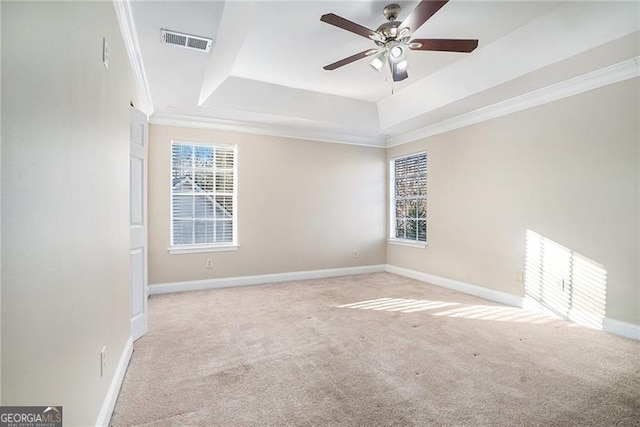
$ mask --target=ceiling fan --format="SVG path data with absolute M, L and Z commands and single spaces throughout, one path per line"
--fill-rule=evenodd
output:
M 437 1 L 422 0 L 402 22 L 396 20 L 402 8 L 397 4 L 390 4 L 385 7 L 383 13 L 387 21 L 378 27 L 375 31 L 341 17 L 332 13 L 322 15 L 320 20 L 327 23 L 370 39 L 378 46 L 374 49 L 368 49 L 323 67 L 326 70 L 333 70 L 366 57 L 374 55 L 371 66 L 380 72 L 388 61 L 394 82 L 405 80 L 408 76 L 407 70 L 408 64 L 406 55 L 408 50 L 428 51 L 471 52 L 478 46 L 478 40 L 472 39 L 414 39 L 410 40 L 410 36 L 441 8 L 446 4 L 449 0 Z

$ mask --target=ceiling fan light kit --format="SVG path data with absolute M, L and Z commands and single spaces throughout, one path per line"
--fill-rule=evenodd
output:
M 458 52 L 471 52 L 478 46 L 478 40 L 466 39 L 416 39 L 410 40 L 411 35 L 448 2 L 448 0 L 438 1 L 422 0 L 414 9 L 404 21 L 396 21 L 402 8 L 397 4 L 390 4 L 384 7 L 383 13 L 387 21 L 381 25 L 374 31 L 332 13 L 323 15 L 319 20 L 370 39 L 377 45 L 377 49 L 371 49 L 351 56 L 323 67 L 326 70 L 333 70 L 368 56 L 376 54 L 370 65 L 380 73 L 384 67 L 384 63 L 388 63 L 394 83 L 408 78 L 407 67 L 408 69 L 407 50 Z
M 381 72 L 386 60 L 386 52 L 384 51 L 379 53 L 378 53 L 371 62 L 370 64 L 373 68 L 379 72 Z
M 395 62 L 399 62 L 403 58 L 404 54 L 404 49 L 399 45 L 394 45 L 389 51 L 390 59 Z
M 395 64 L 398 70 L 401 71 L 406 70 L 408 66 L 408 61 L 405 59 L 403 59 Z

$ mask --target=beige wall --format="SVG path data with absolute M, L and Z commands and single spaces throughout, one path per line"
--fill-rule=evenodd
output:
M 129 101 L 132 96 L 130 68 L 112 2 L 2 2 L 2 380 L 4 405 L 63 405 L 65 425 L 94 425 L 129 334 L 128 188 L 129 184 Z M 107 37 L 110 48 L 110 68 L 105 70 L 101 57 L 103 36 Z M 107 372 L 103 379 L 100 375 L 100 350 L 104 344 L 107 349 Z
M 385 150 L 374 148 L 198 129 L 150 125 L 149 182 L 149 276 L 151 285 L 183 281 L 381 264 L 385 263 Z M 172 139 L 210 143 L 238 144 L 238 225 L 239 247 L 237 251 L 196 254 L 168 254 L 170 202 L 170 145 Z M 214 269 L 205 269 L 207 258 L 213 258 Z M 358 250 L 358 259 L 351 258 L 353 249 Z
M 607 272 L 607 317 L 637 324 L 639 320 L 639 136 L 639 82 L 634 79 L 576 96 L 388 150 L 388 158 L 426 149 L 428 156 L 428 248 L 420 249 L 387 245 L 387 260 L 389 264 L 432 274 L 518 295 L 524 295 L 524 285 L 516 280 L 516 272 L 524 270 L 525 232 L 530 229 L 603 265 Z
M 515 280 L 515 273 L 523 269 L 525 231 L 534 230 L 604 265 L 608 273 L 608 317 L 639 323 L 640 233 L 640 168 L 638 120 L 638 83 L 637 79 L 389 150 L 388 157 L 426 149 L 429 155 L 429 247 L 418 249 L 386 245 L 385 150 L 263 136 L 157 126 L 150 127 L 150 283 L 157 283 L 387 263 L 521 295 L 524 286 Z M 2 405 L 63 404 L 66 425 L 93 425 L 129 333 L 128 184 L 129 99 L 139 99 L 130 86 L 131 75 L 111 3 L 2 3 L 1 255 L 1 350 Z M 171 139 L 233 143 L 239 147 L 239 250 L 234 252 L 169 256 L 169 145 Z M 110 68 L 105 70 L 100 60 L 103 35 L 110 43 Z M 108 353 L 107 375 L 100 379 L 99 352 L 104 344 Z M 214 269 L 205 269 L 206 258 L 214 258 Z M 358 259 L 351 258 L 353 248 L 359 251 Z M 56 43 L 45 43 L 55 33 Z

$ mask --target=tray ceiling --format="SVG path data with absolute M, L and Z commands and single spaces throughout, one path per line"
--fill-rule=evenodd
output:
M 373 29 L 385 21 L 381 11 L 388 2 L 372 1 L 315 2 L 311 1 L 134 1 L 130 3 L 154 112 L 152 118 L 190 120 L 200 123 L 221 123 L 286 129 L 291 134 L 317 134 L 320 138 L 379 145 L 389 139 L 569 79 L 640 55 L 640 16 L 637 2 L 549 1 L 467 1 L 451 0 L 413 35 L 424 38 L 477 38 L 480 46 L 470 54 L 409 51 L 409 79 L 393 84 L 387 72 L 377 73 L 364 59 L 332 71 L 322 70 L 324 65 L 374 46 L 373 42 L 320 21 L 320 15 L 331 12 Z M 160 32 L 162 28 L 213 39 L 214 43 L 209 54 L 161 43 Z M 418 1 L 401 1 L 400 21 L 415 7 Z

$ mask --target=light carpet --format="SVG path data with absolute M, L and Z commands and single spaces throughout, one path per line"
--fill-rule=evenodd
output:
M 149 300 L 150 333 L 138 340 L 110 423 L 114 426 L 200 425 L 205 426 L 317 425 L 542 426 L 640 426 L 640 343 L 538 314 L 534 314 L 388 273 L 352 276 L 155 296 Z

